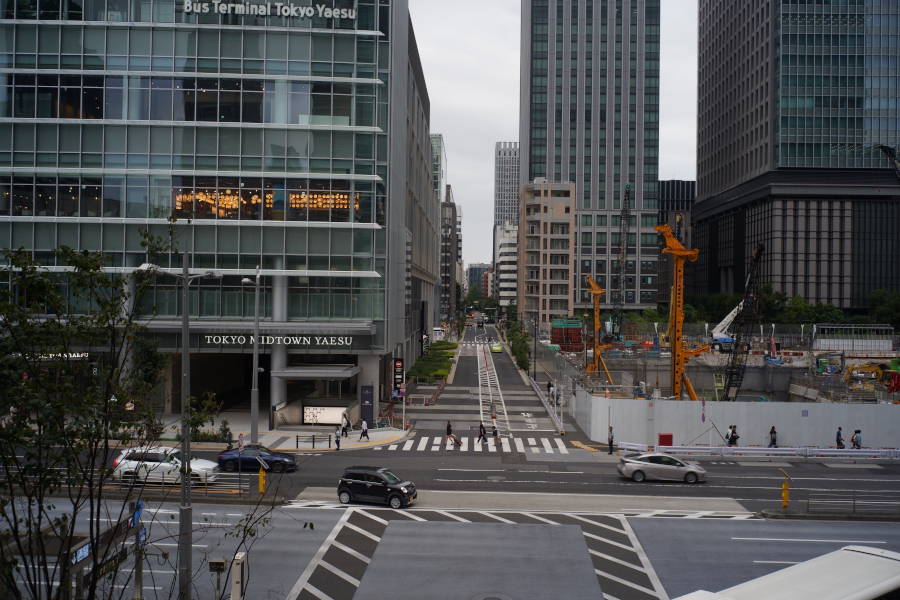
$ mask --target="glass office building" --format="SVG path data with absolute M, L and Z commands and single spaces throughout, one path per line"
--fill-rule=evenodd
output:
M 696 268 L 697 292 L 741 292 L 752 248 L 761 241 L 767 248 L 762 268 L 763 282 L 791 296 L 802 296 L 813 302 L 832 303 L 850 312 L 865 310 L 867 294 L 876 289 L 900 290 L 900 247 L 894 225 L 900 217 L 900 187 L 878 145 L 898 146 L 898 4 L 895 0 L 753 1 L 736 4 L 722 0 L 700 0 L 699 11 L 698 202 L 694 209 L 694 239 L 701 251 Z
M 405 0 L 336 0 L 333 4 L 191 2 L 183 0 L 0 0 L 0 247 L 24 248 L 54 269 L 52 249 L 60 245 L 105 252 L 110 269 L 131 269 L 144 262 L 139 227 L 161 235 L 170 216 L 178 217 L 180 250 L 188 248 L 192 269 L 218 269 L 225 276 L 219 281 L 203 281 L 191 292 L 192 346 L 199 354 L 217 354 L 216 368 L 244 374 L 252 347 L 253 297 L 240 280 L 262 268 L 265 383 L 271 387 L 273 405 L 301 397 L 350 400 L 361 386 L 387 382 L 386 356 L 416 358 L 420 331 L 430 331 L 433 288 L 437 274 L 439 207 L 431 188 L 430 104 Z M 161 275 L 149 305 L 159 310 L 150 330 L 168 351 L 180 348 L 176 324 L 182 308 L 174 282 Z M 249 372 L 232 386 L 195 375 L 195 384 L 249 389 Z M 172 254 L 159 266 L 180 270 L 182 255 Z
M 593 307 L 584 276 L 590 275 L 610 292 L 599 300 L 603 309 L 623 304 L 627 310 L 639 310 L 655 305 L 657 297 L 658 237 L 655 231 L 658 207 L 660 0 L 523 0 L 520 107 L 520 184 L 525 185 L 544 177 L 548 183 L 575 183 L 575 225 L 566 243 L 574 249 L 569 282 L 574 291 L 559 283 L 554 303 L 570 315 Z M 628 240 L 620 240 L 619 216 L 627 182 L 632 184 L 631 206 L 632 222 Z M 627 244 L 625 298 L 618 299 L 617 255 L 622 242 Z M 536 285 L 538 280 L 519 286 Z

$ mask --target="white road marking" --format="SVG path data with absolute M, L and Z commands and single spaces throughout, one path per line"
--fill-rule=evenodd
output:
M 562 440 L 558 438 L 554 438 L 554 440 L 559 449 L 559 452 L 563 454 L 568 454 L 569 452 L 565 446 L 565 445 Z
M 387 448 L 392 451 L 397 449 L 400 446 L 397 444 L 392 444 Z
M 171 547 L 176 547 L 179 545 L 176 543 L 168 543 L 154 542 L 150 542 L 150 545 L 156 546 Z M 192 544 L 192 547 L 197 547 L 206 548 L 209 546 L 206 544 Z
M 307 584 L 305 589 L 315 596 L 321 600 L 333 600 L 332 598 L 319 590 L 310 584 Z
M 527 439 L 529 446 L 535 446 L 536 444 L 536 442 L 535 438 L 527 438 Z
M 517 451 L 521 453 L 525 453 L 525 448 L 523 443 L 521 439 L 519 438 L 514 438 L 514 441 Z
M 428 443 L 429 437 L 424 437 L 422 438 L 421 438 L 420 442 L 417 448 L 418 451 L 422 451 L 425 450 Z
M 479 514 L 492 518 L 504 523 L 509 524 L 516 524 L 516 522 L 500 517 L 495 514 L 483 511 L 475 511 Z
M 414 443 L 414 440 L 409 440 L 404 444 L 403 451 L 409 451 L 412 447 Z
M 594 550 L 589 549 L 589 553 L 611 562 L 614 562 L 638 571 L 645 572 L 645 569 L 639 566 L 633 564 Z
M 377 542 L 380 542 L 380 537 L 373 534 L 351 523 L 346 522 L 344 526 L 349 528 Z
M 386 526 L 389 524 L 389 521 L 380 518 L 364 510 L 359 509 L 361 510 L 357 510 L 358 513 L 363 515 L 376 521 Z
M 315 555 L 292 588 L 285 600 L 296 600 L 304 588 L 323 600 L 332 600 L 309 584 L 308 586 L 308 581 L 312 574 L 343 527 L 348 524 L 348 520 L 355 510 L 348 507 L 320 547 Z
M 467 437 L 463 437 L 459 439 L 462 444 L 461 448 L 460 446 L 460 451 L 468 451 L 468 439 Z
M 754 563 L 759 564 L 785 564 L 789 565 L 800 564 L 799 562 L 783 561 L 753 561 Z
M 551 454 L 553 453 L 553 450 L 547 438 L 541 438 L 541 441 L 546 451 L 546 453 Z
M 488 445 L 489 452 L 496 452 L 497 450 L 496 445 L 493 440 Z
M 864 541 L 854 540 L 833 540 L 811 539 L 797 539 L 775 538 L 754 538 L 732 537 L 731 540 L 752 541 L 771 541 L 794 542 L 828 543 L 861 544 L 886 544 L 886 541 L 874 541 L 868 540 Z
M 548 524 L 555 525 L 559 525 L 559 523 L 550 520 L 542 517 L 534 513 L 530 513 L 524 512 L 526 513 L 520 513 L 536 520 L 542 521 Z
M 596 574 L 629 587 L 647 594 L 655 596 L 658 595 L 654 591 L 639 585 L 617 577 L 611 574 L 595 569 Z
M 370 564 L 371 559 L 362 554 L 355 550 L 341 543 L 336 540 L 332 541 L 332 546 L 333 546 L 362 561 L 367 564 Z
M 465 523 L 469 523 L 472 522 L 462 517 L 458 516 L 446 511 L 438 510 L 437 509 L 436 513 L 443 515 L 457 521 Z
M 481 452 L 483 449 L 483 443 L 477 442 L 473 444 L 473 450 L 476 452 Z
M 361 582 L 338 568 L 323 560 L 318 564 L 354 586 L 358 588 Z
M 541 449 L 535 446 L 533 446 L 531 447 L 532 453 L 539 454 Z
M 504 438 L 502 439 L 501 440 L 502 448 L 503 452 L 511 452 L 511 449 L 508 438 Z

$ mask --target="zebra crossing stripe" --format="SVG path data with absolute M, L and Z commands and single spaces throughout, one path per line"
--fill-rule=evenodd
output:
M 409 440 L 404 444 L 403 451 L 407 451 L 411 449 L 414 443 L 414 440 Z
M 511 452 L 509 441 L 506 437 L 501 440 L 503 452 Z
M 517 451 L 521 453 L 525 453 L 525 448 L 523 443 L 521 439 L 519 438 L 515 438 L 514 441 Z
M 423 437 L 420 442 L 417 448 L 418 451 L 422 451 L 426 448 L 429 438 L 430 437 Z
M 562 440 L 558 438 L 555 438 L 554 441 L 555 441 L 560 453 L 564 454 L 568 454 L 569 453 Z
M 561 454 L 570 454 L 562 439 L 556 438 L 551 439 L 545 438 L 500 438 L 500 443 L 495 445 L 493 437 L 484 444 L 475 439 L 464 436 L 457 437 L 461 446 L 456 447 L 453 441 L 442 436 L 435 437 L 421 436 L 417 445 L 414 439 L 410 439 L 405 442 L 372 448 L 376 450 L 401 451 L 409 451 L 413 450 L 437 452 L 443 450 L 451 451 L 468 452 L 471 444 L 471 450 L 475 452 L 484 452 L 487 445 L 487 452 L 511 452 L 540 454 L 544 452 L 550 454 L 557 452 Z

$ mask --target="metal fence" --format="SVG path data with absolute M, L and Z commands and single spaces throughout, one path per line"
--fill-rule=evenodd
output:
M 823 513 L 869 514 L 888 515 L 900 515 L 900 493 L 896 492 L 887 493 L 881 492 L 862 492 L 854 490 L 850 491 L 829 491 L 825 492 L 813 491 L 808 491 L 806 510 L 808 514 Z

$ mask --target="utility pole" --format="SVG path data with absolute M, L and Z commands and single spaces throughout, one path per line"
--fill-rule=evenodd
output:
M 179 600 L 191 600 L 192 558 L 192 512 L 190 467 L 191 463 L 190 448 L 191 429 L 189 404 L 190 392 L 190 384 L 189 291 L 190 278 L 189 265 L 191 254 L 188 248 L 193 232 L 189 229 L 186 233 L 185 248 L 181 281 L 182 285 L 182 443 L 182 463 L 181 468 L 178 553 L 179 559 Z

